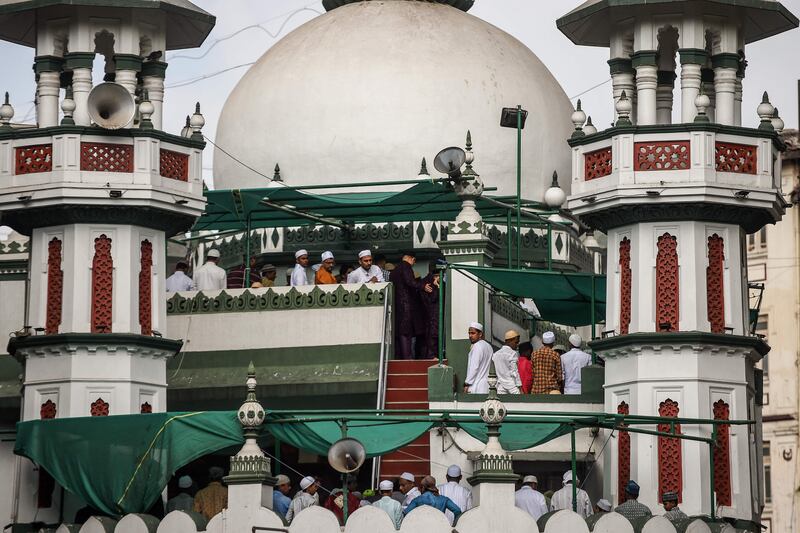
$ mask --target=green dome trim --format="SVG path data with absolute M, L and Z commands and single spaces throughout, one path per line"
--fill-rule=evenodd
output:
M 416 1 L 424 1 L 436 3 L 446 4 L 466 12 L 473 6 L 475 0 L 413 0 Z M 328 11 L 330 11 L 338 7 L 348 4 L 359 2 L 369 1 L 371 0 L 322 0 L 323 7 Z

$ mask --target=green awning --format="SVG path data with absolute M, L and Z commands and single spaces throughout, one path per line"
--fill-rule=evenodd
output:
M 371 192 L 315 194 L 287 187 L 278 187 L 205 191 L 207 205 L 204 213 L 193 227 L 193 231 L 210 230 L 224 231 L 235 230 L 246 230 L 248 226 L 252 229 L 323 224 L 327 221 L 336 224 L 403 222 L 423 220 L 454 220 L 462 207 L 462 200 L 447 183 L 433 182 L 419 182 L 400 192 Z M 477 210 L 485 217 L 505 215 L 508 209 L 479 197 L 476 201 Z
M 582 273 L 574 273 L 533 269 L 515 269 L 495 268 L 453 264 L 450 268 L 472 275 L 502 292 L 516 297 L 533 299 L 542 319 L 558 324 L 575 327 L 589 325 L 602 321 L 605 316 L 606 288 L 606 276 Z

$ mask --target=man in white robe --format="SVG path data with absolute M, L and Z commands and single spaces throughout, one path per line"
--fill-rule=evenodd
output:
M 563 476 L 563 487 L 553 494 L 550 505 L 551 511 L 555 511 L 564 509 L 573 510 L 573 500 L 572 471 L 566 471 Z M 593 507 L 590 499 L 587 493 L 578 487 L 576 488 L 577 500 L 576 512 L 585 519 L 593 514 Z M 579 481 L 576 475 L 575 481 L 577 485 Z
M 402 504 L 403 512 L 407 508 L 410 503 L 416 498 L 421 495 L 421 493 L 415 482 L 414 475 L 408 472 L 404 472 L 400 477 L 399 482 L 400 491 L 406 496 Z
M 564 379 L 564 394 L 581 394 L 581 372 L 582 368 L 591 364 L 591 356 L 585 352 L 581 350 L 582 340 L 581 336 L 576 333 L 569 337 L 571 349 L 560 356 Z
M 295 255 L 296 263 L 291 275 L 290 284 L 292 286 L 301 286 L 310 284 L 307 278 L 307 274 L 306 269 L 309 264 L 308 252 L 304 249 L 296 251 Z
M 518 369 L 518 363 L 519 355 L 517 351 L 520 341 L 520 334 L 514 330 L 510 330 L 505 333 L 504 338 L 505 342 L 504 346 L 499 350 L 493 354 L 492 360 L 494 364 L 497 377 L 497 390 L 498 394 L 520 394 L 521 381 Z
M 487 394 L 489 390 L 488 383 L 488 375 L 493 353 L 493 347 L 483 339 L 483 325 L 477 322 L 473 322 L 469 324 L 468 335 L 471 344 L 471 348 L 468 357 L 468 367 L 463 389 L 465 393 L 480 394 Z
M 536 521 L 544 514 L 548 512 L 546 500 L 543 494 L 537 490 L 538 480 L 534 475 L 528 475 L 523 478 L 522 486 L 515 494 L 515 506 L 529 513 Z
M 193 289 L 202 291 L 205 290 L 218 290 L 227 288 L 227 276 L 226 271 L 217 265 L 220 257 L 220 252 L 216 249 L 212 249 L 207 252 L 206 263 L 194 271 L 193 284 Z
M 314 477 L 310 476 L 305 476 L 300 482 L 300 486 L 301 490 L 294 496 L 286 516 L 286 520 L 290 523 L 302 510 L 315 505 L 319 505 L 317 496 L 316 495 L 318 487 L 317 483 Z
M 367 249 L 362 251 L 358 254 L 360 266 L 347 275 L 347 283 L 357 284 L 383 282 L 385 281 L 382 271 L 379 267 L 373 264 L 373 259 L 371 251 Z
M 472 494 L 471 490 L 461 485 L 462 474 L 461 469 L 458 465 L 451 465 L 448 469 L 446 475 L 447 483 L 438 485 L 439 495 L 448 497 L 461 509 L 462 513 L 465 512 L 473 507 Z M 454 515 L 450 510 L 446 509 L 445 514 L 451 526 L 453 525 Z

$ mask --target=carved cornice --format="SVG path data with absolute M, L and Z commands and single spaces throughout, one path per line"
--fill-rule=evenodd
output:
M 232 295 L 223 290 L 218 296 L 210 297 L 200 292 L 192 298 L 187 298 L 177 293 L 167 300 L 167 315 L 253 312 L 310 309 L 319 309 L 382 306 L 387 295 L 387 288 L 372 289 L 365 283 L 358 290 L 349 290 L 340 285 L 334 291 L 325 291 L 316 285 L 310 292 L 302 292 L 293 287 L 288 292 L 278 292 L 272 289 L 248 289 L 237 295 Z
M 704 351 L 734 354 L 738 352 L 745 354 L 750 353 L 765 356 L 770 350 L 770 346 L 760 337 L 710 333 L 694 331 L 685 332 L 666 332 L 662 333 L 646 332 L 615 336 L 590 342 L 589 346 L 596 352 L 611 358 L 628 355 L 638 355 L 645 348 L 651 347 L 658 350 L 669 349 L 678 349 L 685 346 L 693 346 Z
M 7 352 L 20 360 L 30 356 L 63 355 L 72 353 L 79 349 L 85 348 L 92 353 L 101 350 L 105 353 L 112 354 L 118 352 L 135 353 L 143 356 L 156 357 L 168 357 L 180 351 L 184 341 L 124 333 L 64 333 L 52 335 L 36 335 L 24 337 L 13 337 L 8 341 Z

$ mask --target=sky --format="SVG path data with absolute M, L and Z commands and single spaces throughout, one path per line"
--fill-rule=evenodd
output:
M 196 4 L 218 17 L 216 26 L 201 48 L 167 53 L 168 64 L 164 130 L 177 134 L 184 124 L 185 116 L 193 112 L 194 103 L 199 101 L 206 121 L 204 133 L 212 139 L 226 98 L 251 64 L 284 35 L 305 22 L 324 13 L 321 1 L 297 0 L 194 0 Z M 580 96 L 585 110 L 600 129 L 610 123 L 613 115 L 607 48 L 577 47 L 557 30 L 555 21 L 584 0 L 543 1 L 539 0 L 477 0 L 469 13 L 489 22 L 514 36 L 530 48 L 552 72 L 573 102 Z M 746 51 L 749 64 L 744 82 L 743 126 L 756 126 L 758 121 L 755 111 L 764 90 L 769 92 L 771 102 L 778 107 L 787 127 L 798 127 L 798 80 L 800 76 L 800 62 L 796 58 L 800 45 L 800 30 L 796 29 L 748 46 Z M 16 111 L 14 121 L 34 122 L 33 100 L 35 86 L 31 69 L 34 53 L 32 49 L 0 41 L 0 56 L 3 66 L 0 76 L 0 91 L 9 91 Z M 213 150 L 207 149 L 204 155 L 204 177 L 210 179 Z M 782 3 L 793 12 L 800 15 L 800 0 L 786 0 Z M 260 169 L 270 175 L 272 169 Z

